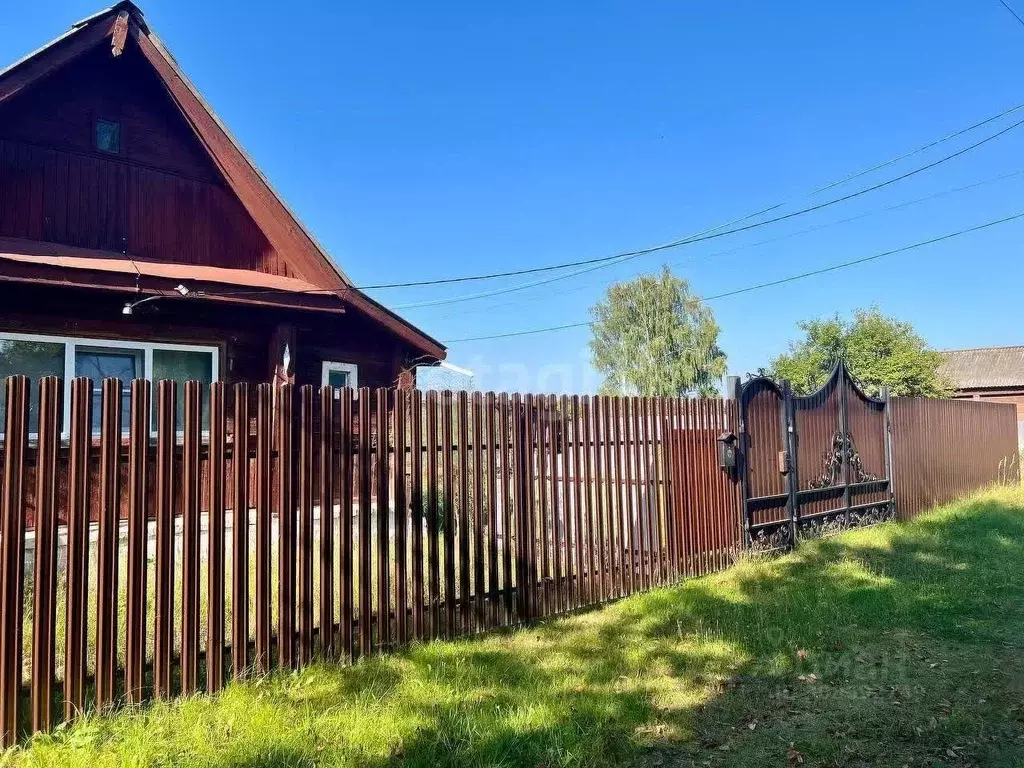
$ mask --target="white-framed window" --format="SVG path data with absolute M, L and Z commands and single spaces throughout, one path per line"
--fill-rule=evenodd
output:
M 119 378 L 125 384 L 122 405 L 122 428 L 128 430 L 130 406 L 130 380 L 142 377 L 154 381 L 170 378 L 181 383 L 195 379 L 207 384 L 219 380 L 219 348 L 212 346 L 145 342 L 0 332 L 0 380 L 10 375 L 23 374 L 30 378 L 29 432 L 35 433 L 38 422 L 38 400 L 37 383 L 40 377 L 51 375 L 61 377 L 64 383 L 63 412 L 64 434 L 69 430 L 71 381 L 76 377 L 87 376 L 93 380 L 93 427 L 98 431 L 100 424 L 101 381 L 105 378 Z M 183 394 L 180 388 L 177 400 L 178 424 L 182 422 L 184 405 Z M 6 405 L 0 393 L 0 430 L 4 421 Z M 208 425 L 208 400 L 204 398 L 204 427 Z M 157 394 L 153 392 L 153 408 L 155 413 Z
M 324 360 L 322 364 L 322 385 L 338 389 L 346 387 L 358 389 L 358 366 L 351 363 Z

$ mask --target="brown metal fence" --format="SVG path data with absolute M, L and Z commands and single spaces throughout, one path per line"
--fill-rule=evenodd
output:
M 898 515 L 905 517 L 913 516 L 933 506 L 951 501 L 987 485 L 999 482 L 1020 482 L 1020 475 L 1016 413 L 1014 405 L 968 400 L 939 400 L 893 397 L 892 402 L 894 491 Z
M 53 377 L 39 381 L 36 431 L 30 433 L 28 380 L 18 375 L 5 381 L 6 412 L 0 458 L 0 732 L 4 744 L 90 709 L 219 688 L 228 680 L 306 664 L 314 655 L 349 660 L 392 650 L 409 642 L 479 632 L 596 604 L 729 565 L 745 544 L 744 518 L 751 510 L 773 524 L 789 499 L 808 493 L 777 451 L 805 451 L 810 466 L 829 441 L 787 443 L 787 434 L 826 435 L 838 418 L 846 497 L 857 489 L 853 471 L 878 472 L 889 448 L 879 404 L 861 397 L 836 412 L 831 400 L 796 399 L 767 385 L 739 400 L 552 396 L 290 387 L 161 382 L 131 381 L 126 423 L 122 423 L 123 384 L 113 379 L 102 382 L 95 415 L 92 381 L 72 381 L 69 422 L 62 425 L 62 384 Z M 1013 407 L 980 403 L 892 400 L 893 474 L 898 508 L 906 516 L 994 481 L 1018 478 Z M 740 433 L 747 489 L 720 468 L 716 444 L 722 434 Z M 821 406 L 827 428 L 817 429 L 807 416 Z M 747 404 L 747 424 L 740 425 L 740 400 Z
M 733 401 L 368 390 L 211 384 L 133 381 L 122 424 L 123 384 L 104 380 L 95 408 L 92 381 L 72 382 L 69 424 L 62 424 L 62 383 L 54 377 L 39 381 L 37 426 L 30 434 L 28 380 L 17 375 L 6 380 L 0 509 L 0 725 L 3 744 L 90 709 L 219 688 L 229 679 L 303 665 L 316 655 L 352 660 L 423 640 L 478 632 L 592 605 L 727 565 L 742 546 L 735 484 L 717 467 L 716 437 L 737 427 Z

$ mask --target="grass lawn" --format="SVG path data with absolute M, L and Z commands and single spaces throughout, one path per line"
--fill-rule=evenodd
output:
M 217 698 L 202 697 L 89 719 L 4 754 L 0 764 L 19 766 L 211 766 L 215 767 L 385 765 L 539 766 L 584 765 L 699 766 L 1024 765 L 1024 490 L 1000 488 L 901 525 L 888 525 L 803 545 L 799 552 L 777 560 L 747 560 L 724 573 L 627 599 L 615 605 L 514 632 L 421 647 L 347 668 L 324 665 L 231 687 Z

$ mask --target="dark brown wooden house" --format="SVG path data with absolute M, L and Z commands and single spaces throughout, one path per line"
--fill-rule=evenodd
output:
M 411 384 L 411 365 L 445 358 L 444 346 L 358 290 L 291 212 L 192 85 L 132 2 L 121 2 L 72 26 L 71 31 L 0 73 L 0 374 L 160 378 L 373 386 Z

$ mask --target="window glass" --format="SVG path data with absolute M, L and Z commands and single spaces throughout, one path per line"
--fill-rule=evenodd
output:
M 75 348 L 75 375 L 89 377 L 93 384 L 93 407 L 92 424 L 93 430 L 99 430 L 102 422 L 102 381 L 106 378 L 117 378 L 123 383 L 121 408 L 122 430 L 127 432 L 130 422 L 130 382 L 134 379 L 143 376 L 143 350 L 91 347 L 79 344 Z
M 348 371 L 330 370 L 328 373 L 328 385 L 334 388 L 343 388 L 349 386 L 350 376 Z
M 120 152 L 120 123 L 101 119 L 96 121 L 96 134 L 95 138 L 97 150 L 116 154 Z
M 178 430 L 182 428 L 184 416 L 184 401 L 183 384 L 194 379 L 203 383 L 203 428 L 209 428 L 209 418 L 208 386 L 213 380 L 213 357 L 210 352 L 155 349 L 153 353 L 153 369 L 152 378 L 154 383 L 167 379 L 178 382 L 176 405 Z M 155 419 L 157 399 L 154 392 L 153 402 Z
M 12 375 L 21 374 L 26 375 L 30 381 L 29 387 L 30 393 L 29 430 L 35 432 L 38 424 L 38 381 L 42 376 L 64 376 L 64 359 L 65 347 L 63 343 L 56 343 L 20 340 L 0 340 L 0 380 Z M 5 393 L 0 388 L 0 432 L 4 428 L 6 413 Z

